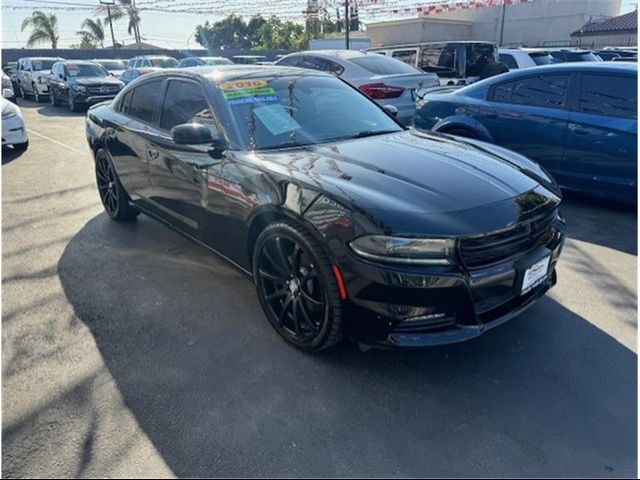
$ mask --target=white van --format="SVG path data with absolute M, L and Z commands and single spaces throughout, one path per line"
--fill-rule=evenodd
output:
M 481 71 L 485 64 L 487 57 L 492 57 L 498 62 L 498 50 L 495 43 L 487 42 L 463 41 L 455 41 L 451 42 L 434 42 L 373 48 L 368 51 L 389 56 L 409 64 L 426 72 L 436 73 L 440 80 L 441 85 L 461 85 L 473 83 L 478 80 Z

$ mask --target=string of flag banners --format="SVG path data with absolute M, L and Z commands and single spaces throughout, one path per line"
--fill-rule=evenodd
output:
M 268 6 L 251 0 L 139 0 L 135 3 L 137 10 L 167 13 L 180 13 L 207 14 L 219 17 L 235 14 L 247 17 L 260 14 L 264 17 L 275 16 L 287 19 L 305 19 L 311 8 L 326 18 L 343 15 L 340 10 L 344 8 L 345 0 L 283 0 Z M 423 17 L 455 11 L 507 5 L 520 5 L 530 3 L 536 0 L 437 0 L 432 2 L 407 0 L 349 0 L 353 10 L 357 11 L 359 18 L 364 21 L 384 17 Z M 39 9 L 61 11 L 95 10 L 96 6 L 89 2 L 75 3 L 68 0 L 28 0 L 30 4 L 10 4 L 11 0 L 3 2 L 2 10 Z

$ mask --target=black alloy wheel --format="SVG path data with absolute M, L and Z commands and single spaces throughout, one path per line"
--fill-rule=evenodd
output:
M 268 226 L 257 239 L 254 255 L 254 277 L 260 302 L 269 320 L 278 333 L 295 346 L 306 351 L 318 351 L 338 343 L 342 338 L 342 304 L 331 265 L 322 249 L 313 237 L 296 224 L 286 221 Z
M 136 218 L 139 212 L 130 205 L 130 200 L 126 192 L 120 182 L 112 162 L 106 150 L 100 149 L 96 154 L 96 179 L 100 197 L 105 210 L 108 216 L 113 219 L 119 221 L 126 221 Z

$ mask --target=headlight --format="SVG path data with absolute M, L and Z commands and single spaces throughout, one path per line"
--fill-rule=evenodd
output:
M 455 239 L 433 239 L 405 238 L 386 236 L 362 236 L 349 243 L 351 248 L 357 255 L 367 259 L 396 263 L 428 265 L 445 265 L 454 263 Z
M 12 110 L 10 110 L 6 112 L 2 112 L 2 119 L 4 120 L 10 118 L 11 118 L 17 115 L 17 112 Z
M 75 91 L 81 93 L 83 93 L 87 91 L 86 87 L 85 87 L 81 85 L 73 85 L 72 88 Z

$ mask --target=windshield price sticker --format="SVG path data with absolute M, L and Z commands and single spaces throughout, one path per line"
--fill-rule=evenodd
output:
M 268 96 L 250 97 L 245 97 L 228 100 L 227 101 L 228 104 L 233 106 L 251 104 L 275 103 L 279 102 L 279 98 L 275 95 L 266 95 Z
M 275 89 L 271 88 L 247 88 L 247 89 L 228 91 L 223 91 L 223 96 L 226 100 L 230 100 L 243 97 L 258 97 L 262 96 L 275 95 Z
M 225 82 L 220 84 L 220 90 L 225 91 L 256 89 L 265 87 L 269 83 L 265 80 L 235 80 L 237 81 Z

